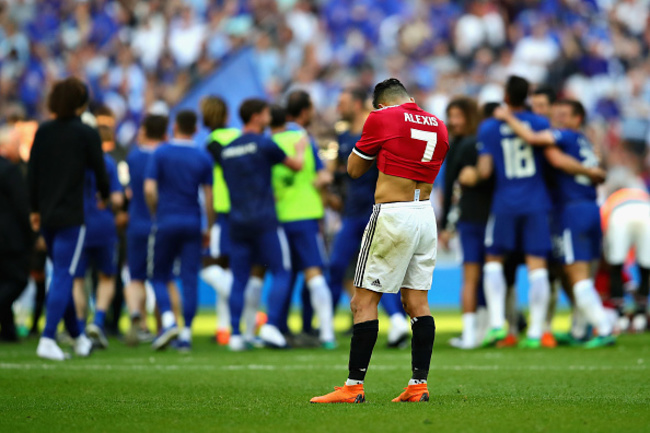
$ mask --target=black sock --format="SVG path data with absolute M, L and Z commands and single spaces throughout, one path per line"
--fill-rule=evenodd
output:
M 640 281 L 639 288 L 638 292 L 639 296 L 647 298 L 650 293 L 650 268 L 639 267 L 640 275 Z
M 621 265 L 612 265 L 610 268 L 610 298 L 617 308 L 622 308 L 623 298 L 624 295 L 622 274 L 623 266 Z
M 360 323 L 353 325 L 353 333 L 351 341 L 349 363 L 349 374 L 348 378 L 354 380 L 363 381 L 365 377 L 369 364 L 374 346 L 376 342 L 378 333 L 378 319 Z
M 45 300 L 46 290 L 45 280 L 36 281 L 36 292 L 35 301 L 32 318 L 32 326 L 30 332 L 31 333 L 35 334 L 39 332 L 38 323 L 42 314 Z
M 430 364 L 435 336 L 435 323 L 432 316 L 420 316 L 412 319 L 412 360 L 413 380 L 425 381 L 427 380 Z

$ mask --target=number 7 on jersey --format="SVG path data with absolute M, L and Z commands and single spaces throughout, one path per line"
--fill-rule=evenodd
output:
M 411 129 L 411 138 L 414 139 L 423 141 L 427 142 L 424 154 L 420 162 L 430 162 L 434 154 L 437 142 L 437 133 L 435 132 L 426 131 L 415 129 Z

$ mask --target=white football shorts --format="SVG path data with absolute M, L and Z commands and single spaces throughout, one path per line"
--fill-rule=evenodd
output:
M 605 243 L 604 248 L 606 261 L 611 265 L 622 265 L 626 259 L 631 248 L 635 248 L 636 259 L 639 265 L 645 268 L 650 268 L 650 204 L 637 202 L 624 204 L 614 209 L 610 216 L 607 231 L 605 234 Z
M 429 201 L 420 201 L 376 204 L 373 208 L 373 212 L 364 232 L 354 283 L 358 287 L 381 293 L 397 293 L 403 288 L 426 291 L 431 288 L 437 253 L 437 226 L 434 212 Z

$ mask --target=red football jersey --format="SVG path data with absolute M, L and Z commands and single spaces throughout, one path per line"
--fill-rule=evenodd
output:
M 406 103 L 401 105 L 387 107 L 371 112 L 364 125 L 362 135 L 353 150 L 358 156 L 367 160 L 377 159 L 377 167 L 382 173 L 421 182 L 433 183 L 449 149 L 448 134 L 445 124 L 437 117 L 423 110 L 414 103 Z

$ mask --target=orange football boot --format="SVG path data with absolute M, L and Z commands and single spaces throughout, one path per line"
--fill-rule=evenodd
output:
M 398 397 L 392 400 L 392 402 L 425 402 L 429 401 L 429 394 L 426 382 L 421 384 L 409 385 Z
M 518 343 L 518 338 L 513 334 L 509 334 L 502 340 L 497 342 L 496 345 L 497 348 L 501 348 L 516 347 Z
M 542 335 L 541 340 L 541 346 L 547 348 L 553 348 L 557 347 L 557 342 L 554 336 L 551 332 L 546 332 Z
M 261 311 L 258 311 L 256 315 L 256 332 L 259 332 L 260 328 L 265 324 L 268 322 L 268 317 L 266 313 Z
M 363 388 L 363 384 L 349 386 L 347 385 L 340 387 L 335 387 L 335 391 L 325 395 L 312 398 L 309 402 L 314 403 L 365 403 L 365 394 Z
M 226 329 L 218 329 L 215 334 L 215 338 L 218 345 L 223 346 L 224 346 L 228 345 L 230 337 L 230 330 Z

